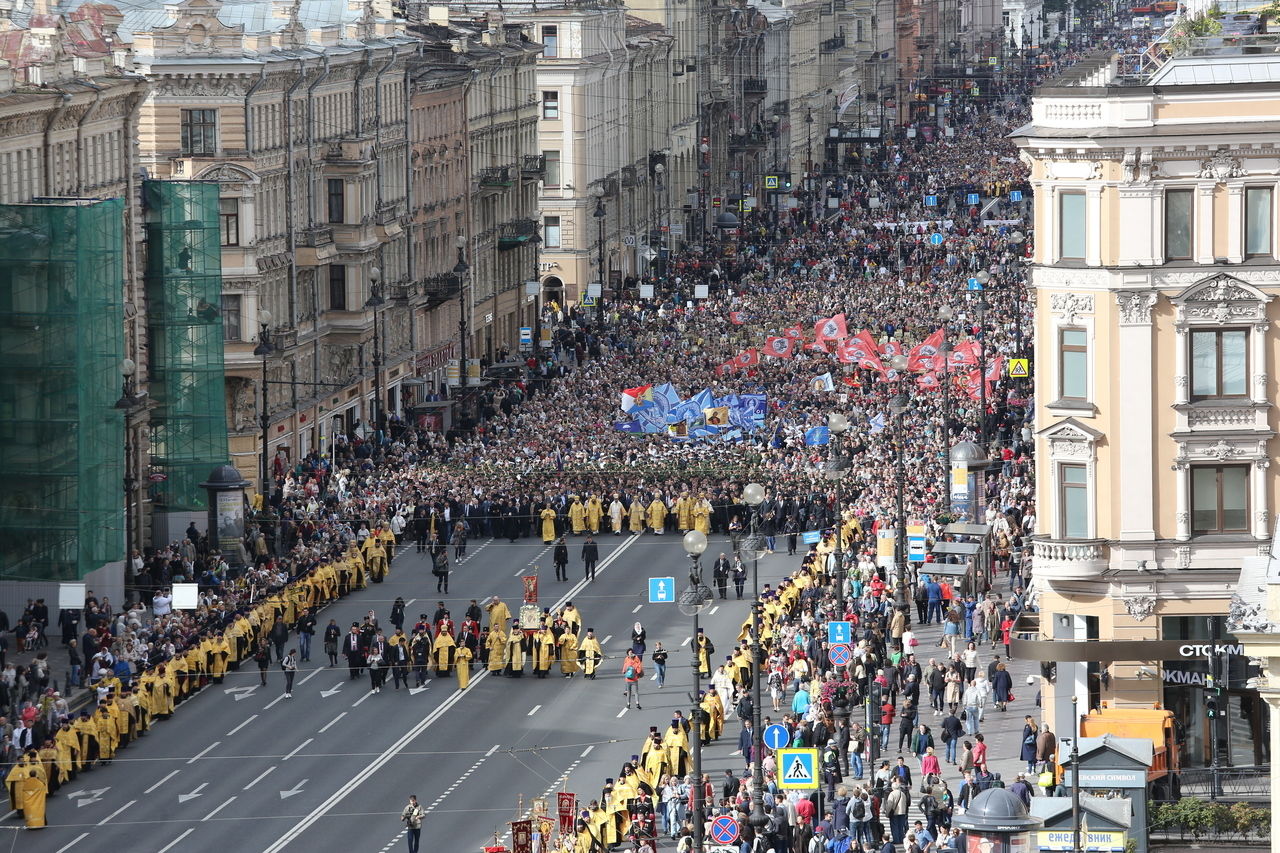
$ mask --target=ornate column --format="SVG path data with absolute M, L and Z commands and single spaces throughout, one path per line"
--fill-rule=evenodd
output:
M 1254 460 L 1250 472 L 1250 483 L 1252 491 L 1251 501 L 1253 516 L 1250 520 L 1252 535 L 1259 540 L 1266 540 L 1270 538 L 1271 534 L 1269 522 L 1269 499 L 1267 470 L 1271 462 L 1265 455 Z M 1265 442 L 1259 442 L 1261 449 L 1265 451 Z
M 1117 291 L 1116 296 L 1119 314 L 1118 343 L 1118 362 L 1126 367 L 1115 375 L 1120 399 L 1125 400 L 1126 415 L 1119 422 L 1118 451 L 1115 457 L 1120 467 L 1120 481 L 1125 484 L 1125 499 L 1120 502 L 1119 540 L 1150 541 L 1156 538 L 1154 524 L 1155 455 L 1153 426 L 1155 422 L 1152 385 L 1154 381 L 1152 309 L 1159 300 L 1159 291 Z
M 1101 249 L 1102 217 L 1101 194 L 1102 187 L 1090 183 L 1086 188 L 1086 265 L 1098 267 L 1102 264 Z
M 1180 444 L 1179 451 L 1179 456 L 1171 466 L 1176 478 L 1176 499 L 1175 503 L 1176 541 L 1188 541 L 1191 537 L 1190 510 L 1190 478 L 1188 461 L 1185 456 L 1185 445 Z
M 1253 324 L 1253 332 L 1250 336 L 1249 366 L 1252 370 L 1252 374 L 1249 378 L 1250 386 L 1250 398 L 1254 404 L 1268 405 L 1267 391 L 1268 381 L 1267 335 L 1270 323 L 1265 317 Z M 1260 313 L 1265 312 L 1265 306 L 1263 306 Z
M 1189 342 L 1186 325 L 1180 322 L 1175 325 L 1176 336 L 1174 351 L 1175 358 L 1174 365 L 1174 380 L 1175 384 L 1174 405 L 1183 405 L 1189 403 L 1189 381 L 1188 350 Z

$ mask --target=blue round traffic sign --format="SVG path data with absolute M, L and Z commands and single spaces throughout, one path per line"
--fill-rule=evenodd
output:
M 739 834 L 737 821 L 732 816 L 719 816 L 712 821 L 710 833 L 712 841 L 717 844 L 732 844 L 737 841 Z
M 766 728 L 763 734 L 763 741 L 764 745 L 773 750 L 783 749 L 789 746 L 791 738 L 789 733 L 785 726 L 778 724 L 772 724 Z
M 940 233 L 935 232 L 929 236 L 929 241 L 933 246 L 941 245 L 944 241 L 944 236 Z
M 836 644 L 829 647 L 829 659 L 832 664 L 836 666 L 843 666 L 848 665 L 852 657 L 850 646 L 846 644 Z

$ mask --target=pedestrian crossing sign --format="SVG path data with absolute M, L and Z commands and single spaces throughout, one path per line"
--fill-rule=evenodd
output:
M 1011 358 L 1008 362 L 1008 378 L 1021 379 L 1029 378 L 1030 374 L 1029 367 L 1029 359 L 1025 358 Z
M 789 748 L 777 750 L 778 786 L 783 789 L 792 790 L 807 790 L 819 788 L 819 783 L 817 771 L 818 763 L 818 750 L 813 748 Z
M 590 295 L 586 295 L 582 297 L 580 305 L 583 307 L 595 307 L 597 299 L 596 297 Z

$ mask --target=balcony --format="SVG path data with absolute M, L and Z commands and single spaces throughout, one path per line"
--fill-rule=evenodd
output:
M 768 136 L 761 132 L 750 132 L 742 134 L 730 136 L 728 148 L 730 154 L 762 150 L 768 145 Z
M 333 228 L 327 225 L 317 225 L 312 227 L 296 230 L 294 237 L 294 262 L 299 266 L 319 266 L 329 262 L 338 253 L 334 241 Z
M 439 305 L 458 295 L 460 291 L 460 279 L 452 273 L 445 273 L 425 278 L 422 282 L 422 288 L 427 300 L 426 307 L 430 309 Z
M 520 219 L 502 224 L 499 228 L 497 247 L 501 251 L 516 249 L 529 242 L 537 236 L 537 223 L 531 219 Z
M 846 40 L 844 36 L 840 35 L 825 40 L 820 43 L 820 53 L 831 53 L 845 48 L 846 44 Z
M 353 165 L 371 165 L 375 159 L 375 141 L 371 138 L 341 139 L 330 144 L 328 151 L 325 155 L 325 160 L 331 163 Z
M 544 155 L 524 155 L 521 162 L 520 171 L 520 175 L 523 180 L 541 180 L 545 173 L 546 168 Z
M 480 191 L 495 191 L 510 188 L 514 184 L 510 167 L 490 167 L 483 169 L 477 174 L 476 178 Z
M 1051 581 L 1089 580 L 1098 578 L 1109 565 L 1109 542 L 1103 539 L 1055 540 L 1036 538 L 1033 542 L 1033 571 L 1036 577 Z
M 742 89 L 745 97 L 762 98 L 767 95 L 768 89 L 768 83 L 767 79 L 761 78 L 747 78 L 742 81 Z
M 408 282 L 399 282 L 388 286 L 388 294 L 391 300 L 401 302 L 406 302 L 411 300 L 417 296 L 420 290 L 418 283 Z
M 638 186 L 644 183 L 644 174 L 643 170 L 639 170 L 634 166 L 624 166 L 621 170 L 621 186 L 625 188 L 634 187 Z

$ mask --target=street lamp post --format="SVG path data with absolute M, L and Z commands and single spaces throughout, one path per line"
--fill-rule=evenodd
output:
M 129 418 L 130 414 L 143 404 L 144 396 L 137 393 L 135 376 L 137 365 L 132 359 L 123 358 L 119 367 L 122 378 L 122 395 L 115 404 L 115 408 L 124 412 L 124 464 L 123 487 L 125 507 L 125 578 L 126 588 L 131 586 L 133 579 L 132 561 L 134 524 L 133 509 L 135 491 L 138 481 L 134 475 L 135 465 L 134 460 L 135 448 L 131 440 Z
M 987 357 L 985 334 L 985 317 L 988 306 L 984 290 L 979 294 L 978 309 L 979 375 L 980 398 L 979 429 L 980 444 L 985 454 L 988 450 L 987 441 L 987 376 Z M 990 277 L 984 269 L 974 276 L 985 289 Z
M 466 276 L 469 270 L 465 257 L 466 237 L 460 236 L 456 240 L 457 252 L 457 261 L 453 269 L 454 274 L 459 280 L 459 383 L 461 391 L 465 392 L 468 383 L 467 354 L 468 327 L 465 294 L 465 286 Z
M 702 726 L 700 656 L 697 639 L 699 630 L 699 615 L 709 606 L 713 599 L 712 591 L 702 581 L 700 557 L 709 544 L 706 535 L 697 530 L 691 530 L 683 536 L 682 545 L 691 558 L 689 586 L 680 594 L 678 605 L 682 613 L 694 618 L 694 640 L 691 645 L 693 678 L 693 708 L 691 714 L 693 740 L 692 747 L 692 772 L 696 784 L 690 791 L 690 810 L 694 831 L 693 853 L 702 853 L 704 846 L 705 816 L 704 811 L 704 788 L 702 784 Z
M 603 330 L 604 321 L 603 300 L 604 284 L 606 276 L 604 256 L 605 242 L 604 231 L 607 212 L 605 207 L 602 188 L 597 188 L 596 205 L 593 215 L 597 223 L 597 280 L 599 284 L 599 292 L 595 295 L 597 322 L 599 330 Z
M 381 338 L 379 324 L 379 308 L 386 303 L 380 289 L 380 269 L 375 266 L 369 270 L 370 294 L 364 305 L 365 309 L 372 311 L 374 340 L 373 361 L 375 398 L 372 409 L 374 440 L 374 459 L 380 458 L 384 425 L 382 390 L 382 363 Z
M 950 513 L 950 494 L 948 458 L 950 442 L 949 428 L 950 416 L 950 392 L 951 378 L 950 364 L 952 348 L 949 337 L 949 325 L 954 316 L 953 308 L 945 305 L 937 312 L 943 331 L 943 336 L 940 352 L 942 356 L 942 394 L 941 447 L 939 455 L 948 474 L 942 497 L 945 512 Z
M 830 413 L 827 418 L 828 429 L 831 434 L 831 446 L 825 476 L 834 483 L 836 491 L 835 524 L 834 577 L 836 592 L 837 619 L 843 620 L 845 613 L 845 576 L 844 557 L 842 545 L 843 517 L 843 497 L 842 482 L 851 467 L 850 460 L 840 452 L 842 435 L 849 429 L 848 419 L 841 413 Z
M 269 336 L 269 325 L 272 318 L 271 311 L 261 307 L 258 311 L 258 319 L 260 326 L 258 342 L 252 354 L 261 358 L 261 395 L 262 401 L 260 417 L 261 439 L 261 463 L 260 467 L 261 491 L 264 510 L 270 495 L 269 468 L 270 462 L 268 454 L 270 414 L 269 407 L 267 372 L 268 357 L 273 351 Z
M 765 488 L 757 483 L 749 483 L 743 488 L 742 502 L 751 508 L 750 535 L 743 541 L 739 552 L 748 551 L 752 561 L 753 585 L 753 597 L 751 623 L 752 672 L 751 676 L 753 729 L 752 734 L 752 771 L 753 775 L 752 810 L 748 822 L 759 834 L 768 821 L 763 808 L 763 794 L 764 786 L 762 756 L 763 752 L 763 736 L 761 724 L 761 651 L 760 640 L 761 626 L 760 622 L 761 612 L 760 589 L 758 575 L 758 559 L 765 549 L 763 539 L 758 530 L 758 509 L 765 499 Z
M 910 407 L 910 400 L 907 394 L 900 390 L 889 402 L 890 413 L 896 418 L 895 432 L 896 529 L 895 568 L 897 575 L 894 586 L 894 606 L 902 611 L 909 626 L 910 617 L 906 591 L 907 553 L 906 542 L 904 441 L 906 433 L 904 415 Z M 906 374 L 907 358 L 899 354 L 892 359 L 892 366 L 901 375 Z

